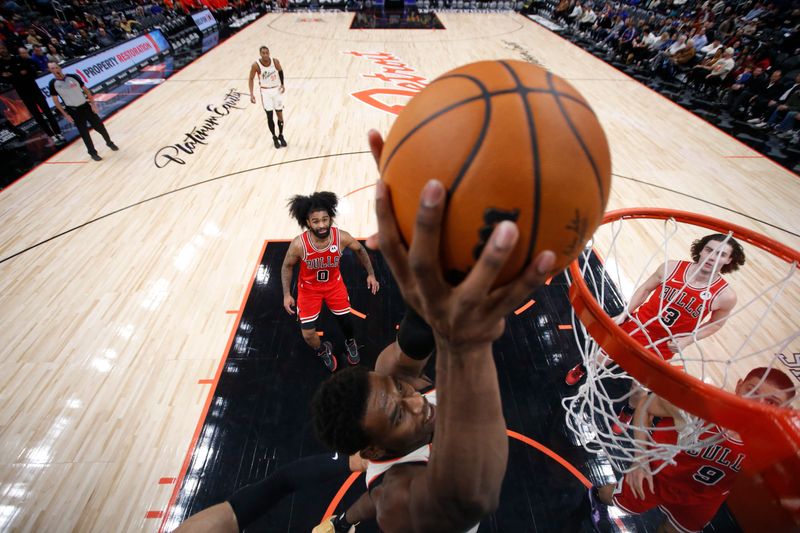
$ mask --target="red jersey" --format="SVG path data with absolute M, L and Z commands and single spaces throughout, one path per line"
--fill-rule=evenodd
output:
M 634 313 L 637 322 L 644 325 L 644 330 L 653 341 L 673 335 L 690 333 L 698 327 L 709 313 L 714 300 L 729 284 L 720 276 L 710 285 L 695 286 L 688 282 L 686 276 L 687 269 L 694 263 L 687 261 L 679 261 L 661 285 L 660 290 L 653 291 L 647 301 L 638 308 Z M 653 318 L 660 314 L 661 321 Z
M 338 282 L 341 278 L 339 267 L 342 251 L 339 238 L 339 230 L 335 227 L 331 227 L 329 244 L 324 249 L 317 249 L 314 245 L 308 231 L 302 232 L 301 237 L 304 252 L 299 271 L 298 285 L 309 287 L 322 287 L 331 282 Z
M 745 444 L 717 426 L 713 426 L 703 434 L 701 440 L 723 437 L 717 444 L 711 444 L 700 449 L 682 451 L 674 457 L 676 464 L 667 466 L 655 475 L 658 482 L 657 493 L 666 491 L 670 493 L 661 495 L 666 498 L 674 497 L 676 501 L 723 500 L 730 491 L 746 457 Z M 677 435 L 674 431 L 656 430 L 651 433 L 655 442 L 675 444 Z M 665 418 L 655 427 L 667 427 L 674 426 L 674 421 L 670 418 Z

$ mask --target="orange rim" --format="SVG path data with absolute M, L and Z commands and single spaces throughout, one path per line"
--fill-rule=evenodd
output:
M 615 362 L 638 381 L 658 395 L 666 398 L 677 406 L 702 418 L 738 432 L 748 445 L 748 469 L 761 470 L 769 465 L 787 460 L 795 463 L 793 473 L 800 473 L 800 412 L 787 408 L 774 407 L 743 398 L 703 382 L 667 364 L 623 331 L 602 308 L 583 279 L 577 258 L 568 266 L 571 278 L 570 299 L 577 315 L 591 336 Z M 605 214 L 602 224 L 623 219 L 650 219 L 663 220 L 672 219 L 724 233 L 732 232 L 734 237 L 764 250 L 789 263 L 800 263 L 800 253 L 772 239 L 745 228 L 707 216 L 683 211 L 657 208 L 631 208 L 612 211 Z

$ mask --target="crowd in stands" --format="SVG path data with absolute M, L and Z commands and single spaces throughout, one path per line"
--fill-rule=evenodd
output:
M 723 0 L 699 2 L 688 0 L 631 0 L 627 2 L 560 0 L 549 16 L 566 25 L 574 38 L 590 42 L 605 55 L 605 59 L 640 77 L 655 77 L 673 84 L 672 87 L 712 102 L 722 111 L 756 129 L 766 130 L 778 138 L 797 146 L 800 128 L 800 6 L 797 1 L 763 2 Z
M 57 14 L 50 2 L 35 3 L 35 10 L 16 0 L 7 0 L 0 4 L 0 43 L 14 54 L 27 54 L 39 65 L 43 65 L 42 71 L 46 72 L 46 65 L 50 60 L 60 64 L 75 58 L 81 57 L 149 30 L 164 19 L 165 14 L 173 10 L 158 0 L 146 0 L 140 3 L 129 0 L 114 0 L 102 2 L 90 2 L 86 0 L 73 0 L 69 3 L 64 2 L 62 15 Z

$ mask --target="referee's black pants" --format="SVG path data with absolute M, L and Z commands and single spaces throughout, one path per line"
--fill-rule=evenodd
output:
M 112 144 L 112 141 L 101 119 L 91 108 L 89 102 L 77 107 L 66 107 L 68 113 L 72 118 L 83 140 L 90 155 L 97 155 L 96 151 L 90 135 L 88 124 L 101 134 L 107 144 Z
M 53 112 L 48 105 L 41 91 L 37 85 L 33 84 L 28 86 L 20 86 L 14 87 L 26 107 L 41 129 L 49 136 L 53 136 L 61 133 L 61 129 Z

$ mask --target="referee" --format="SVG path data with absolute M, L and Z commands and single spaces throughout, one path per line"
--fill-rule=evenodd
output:
M 98 115 L 96 105 L 92 94 L 85 86 L 82 80 L 74 74 L 65 74 L 56 62 L 48 62 L 48 69 L 54 76 L 49 85 L 50 93 L 56 108 L 64 115 L 68 122 L 75 124 L 87 148 L 89 154 L 93 160 L 98 161 L 102 160 L 95 149 L 87 126 L 87 122 L 98 132 L 102 135 L 108 147 L 115 152 L 119 149 L 112 141 L 101 119 Z M 63 103 L 63 107 L 59 101 L 59 97 Z

